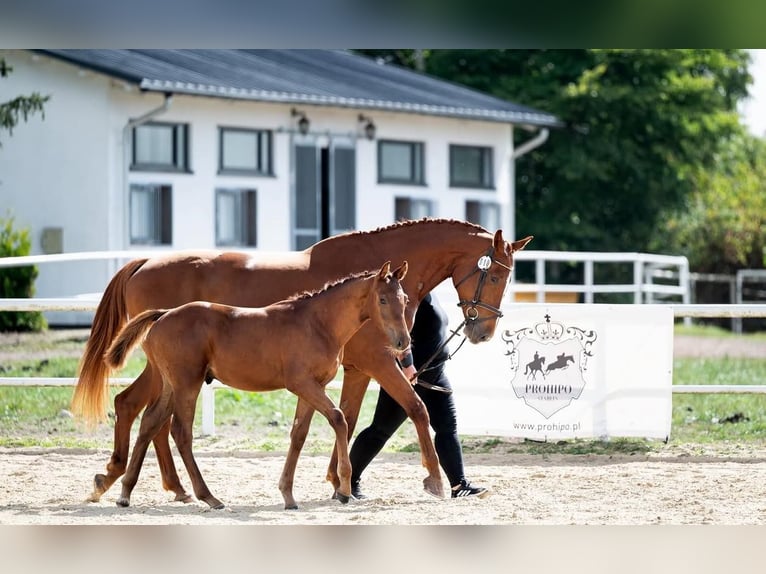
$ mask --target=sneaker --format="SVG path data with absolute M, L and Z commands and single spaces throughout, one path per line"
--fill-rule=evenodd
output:
M 481 499 L 489 495 L 489 490 L 485 488 L 472 486 L 467 480 L 463 479 L 459 484 L 452 488 L 452 498 L 457 498 L 471 496 L 476 496 Z
M 361 490 L 359 482 L 354 482 L 351 486 L 351 491 L 352 497 L 359 500 L 366 499 L 367 497 Z

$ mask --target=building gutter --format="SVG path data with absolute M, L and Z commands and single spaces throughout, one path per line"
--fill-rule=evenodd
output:
M 173 93 L 167 91 L 164 95 L 165 99 L 161 105 L 145 113 L 137 118 L 130 119 L 123 128 L 122 133 L 123 152 L 122 173 L 122 237 L 122 245 L 116 247 L 118 249 L 129 248 L 130 244 L 129 223 L 129 169 L 131 153 L 132 133 L 132 129 L 149 121 L 155 117 L 166 112 L 171 106 L 173 99 Z M 115 213 L 111 205 L 109 211 L 110 217 L 115 218 Z M 109 246 L 114 249 L 116 246 Z M 112 265 L 116 265 L 116 260 Z
M 549 130 L 546 128 L 541 128 L 536 136 L 526 141 L 516 148 L 515 147 L 511 157 L 512 161 L 513 161 L 539 147 L 545 143 L 549 136 Z

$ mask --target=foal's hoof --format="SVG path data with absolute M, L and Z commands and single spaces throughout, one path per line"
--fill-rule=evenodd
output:
M 181 502 L 185 504 L 191 503 L 194 500 L 192 496 L 187 493 L 183 493 L 181 494 L 177 494 L 174 500 L 176 502 Z
M 94 476 L 94 489 L 103 493 L 106 489 L 105 484 L 106 476 L 99 473 Z
M 284 508 L 286 510 L 296 510 L 298 509 L 298 505 L 297 504 L 293 504 L 289 505 L 286 504 Z
M 119 497 L 116 502 L 117 506 L 124 507 L 129 507 L 130 503 L 129 499 L 125 497 Z
M 95 475 L 93 483 L 94 489 L 91 495 L 87 499 L 88 502 L 99 502 L 102 495 L 107 490 L 104 485 L 105 475 L 101 474 Z

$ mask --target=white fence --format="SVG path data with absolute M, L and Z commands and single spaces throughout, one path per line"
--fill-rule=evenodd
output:
M 688 265 L 685 258 L 634 253 L 603 253 L 523 251 L 515 255 L 520 260 L 536 261 L 536 283 L 526 285 L 512 284 L 509 290 L 516 293 L 535 293 L 537 302 L 543 302 L 547 293 L 583 292 L 586 303 L 592 303 L 594 293 L 633 293 L 635 303 L 655 303 L 658 297 L 676 296 L 684 302 L 670 305 L 676 318 L 766 318 L 766 304 L 726 304 L 722 305 L 688 304 Z M 101 295 L 89 295 L 80 297 L 50 298 L 0 298 L 0 311 L 95 311 Z M 96 252 L 5 258 L 0 258 L 0 267 L 7 267 L 89 259 L 111 259 L 115 260 L 145 256 L 156 256 L 159 252 L 122 251 L 118 252 Z M 550 285 L 545 283 L 545 261 L 582 261 L 585 265 L 585 281 L 580 285 Z M 632 284 L 614 285 L 595 284 L 593 280 L 593 263 L 632 262 L 634 269 Z M 672 385 L 672 393 L 766 393 L 766 385 Z M 211 385 L 202 385 L 202 434 L 207 435 L 215 434 L 214 413 L 214 390 L 224 386 L 216 380 Z M 0 377 L 0 386 L 74 386 L 77 378 Z M 652 283 L 655 269 L 676 266 L 680 279 L 676 285 L 660 285 Z M 110 384 L 120 386 L 130 384 L 134 379 L 112 378 Z
M 634 304 L 674 301 L 690 304 L 689 279 L 689 267 L 687 257 L 636 253 L 576 252 L 523 250 L 513 255 L 516 262 L 535 261 L 535 283 L 525 284 L 513 281 L 509 289 L 513 294 L 532 293 L 536 302 L 545 302 L 547 294 L 583 294 L 583 303 L 594 303 L 596 294 L 619 293 L 632 294 Z M 546 281 L 546 266 L 547 262 L 554 262 L 583 265 L 583 281 L 579 284 L 551 284 Z M 632 265 L 632 283 L 616 284 L 595 283 L 595 266 L 604 264 L 619 265 Z M 666 283 L 656 283 L 656 278 L 666 278 Z

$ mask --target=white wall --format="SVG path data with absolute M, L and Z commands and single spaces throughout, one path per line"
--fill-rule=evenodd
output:
M 110 142 L 105 127 L 109 113 L 108 80 L 100 76 L 78 72 L 76 68 L 26 52 L 5 50 L 0 53 L 13 68 L 10 75 L 0 81 L 0 102 L 35 92 L 52 97 L 44 106 L 44 116 L 37 114 L 22 122 L 9 134 L 3 131 L 0 152 L 0 210 L 4 217 L 10 209 L 18 227 L 27 227 L 31 230 L 32 254 L 42 253 L 40 241 L 45 227 L 63 227 L 63 246 L 65 251 L 107 249 L 106 191 L 110 184 Z M 36 287 L 38 296 L 70 295 L 89 291 L 108 280 L 107 270 L 100 264 L 85 263 L 76 265 L 62 264 L 40 266 Z

